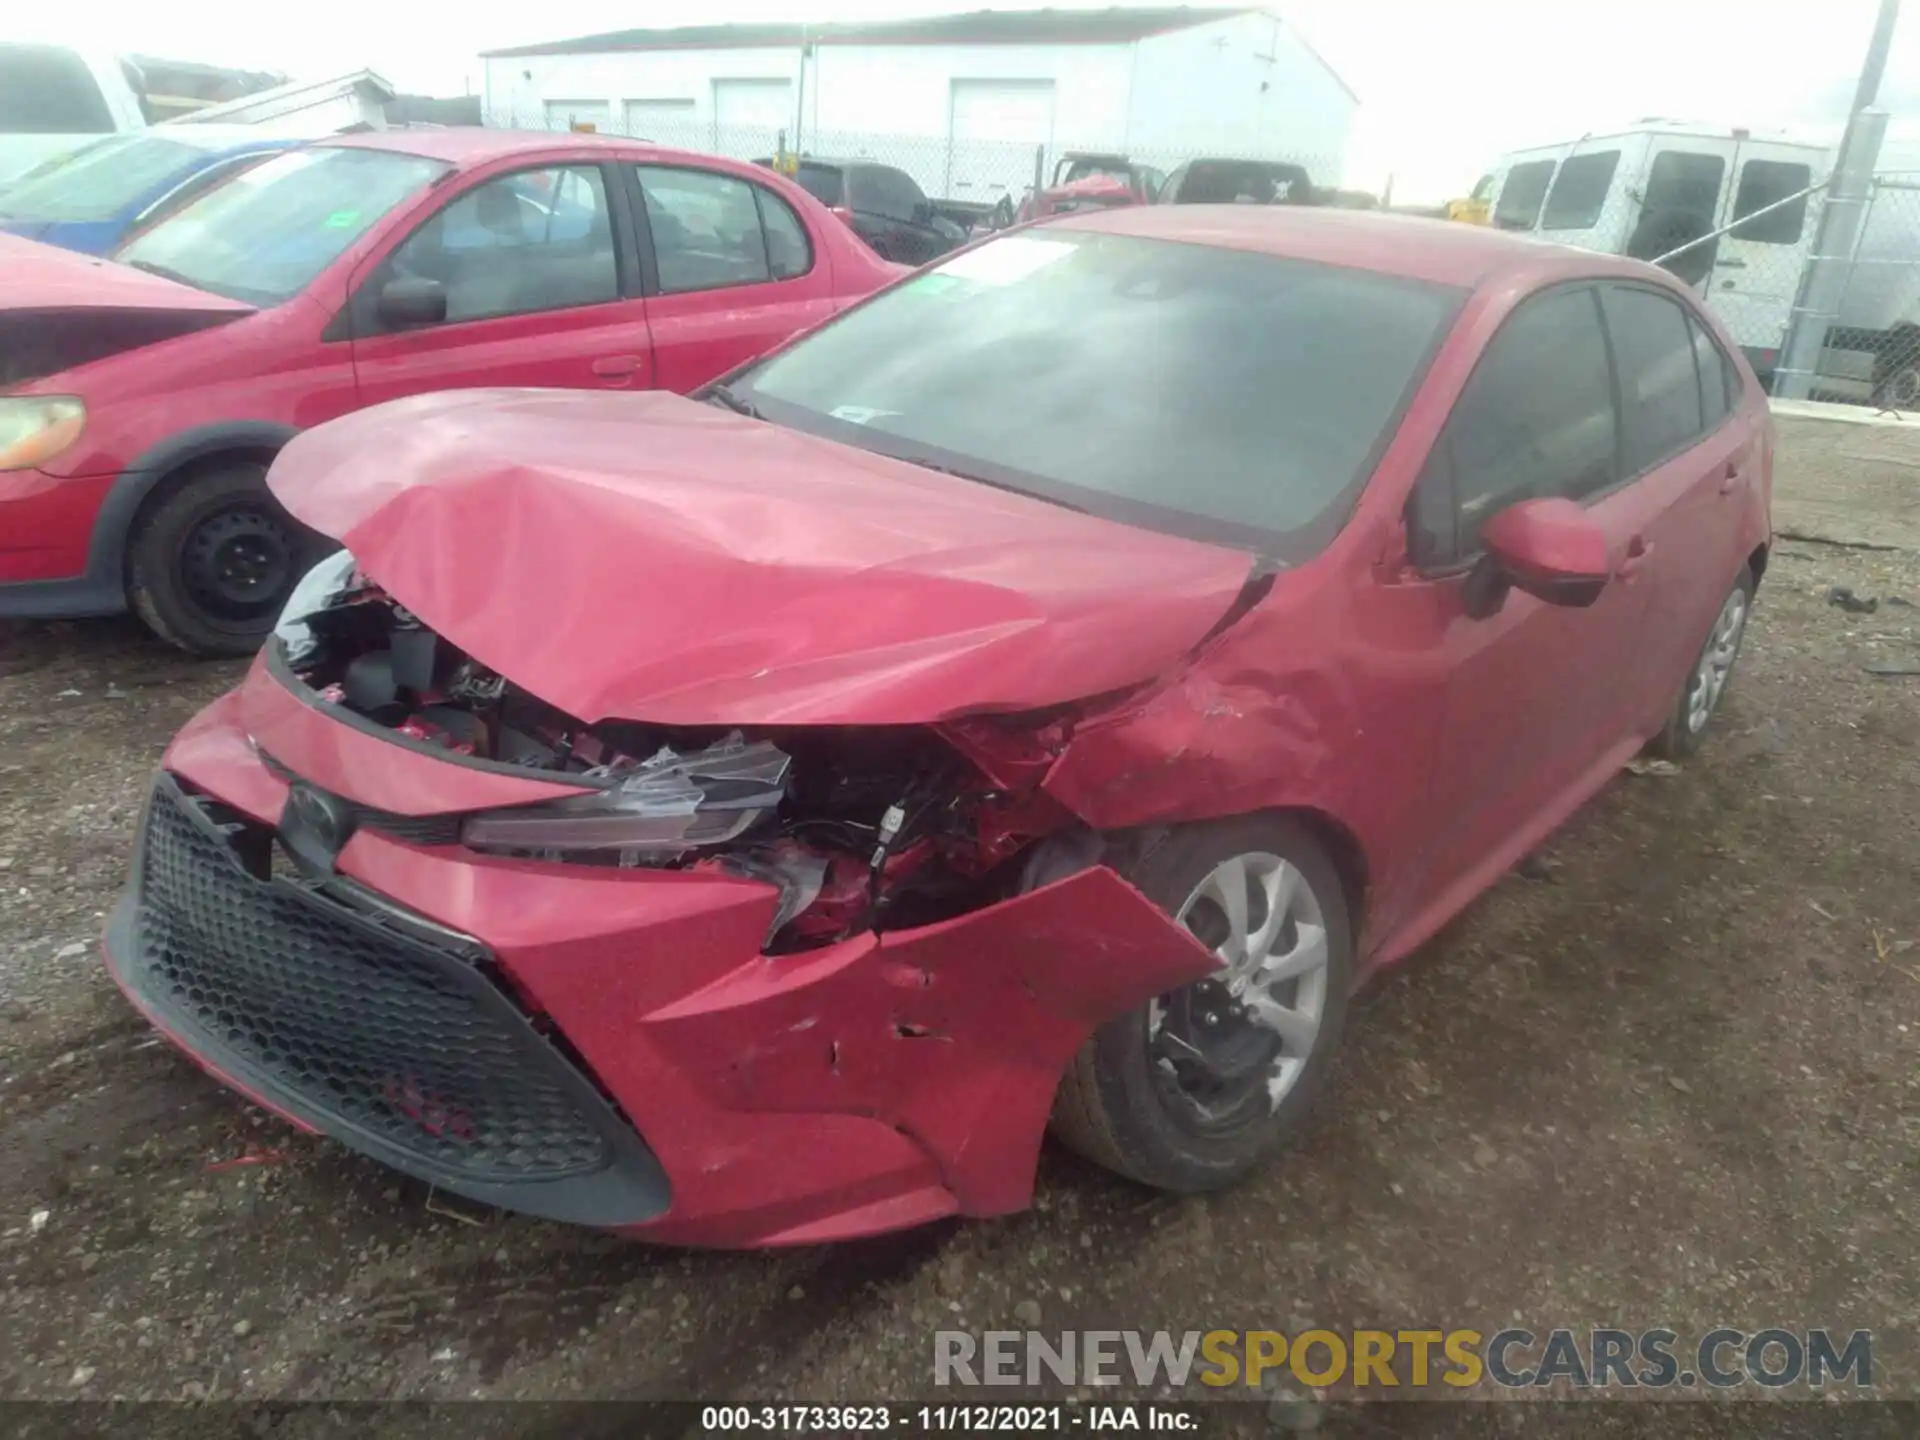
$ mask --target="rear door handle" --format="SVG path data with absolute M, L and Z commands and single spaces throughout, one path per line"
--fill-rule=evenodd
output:
M 1718 485 L 1718 493 L 1723 496 L 1730 494 L 1737 488 L 1740 478 L 1740 462 L 1736 460 L 1729 460 L 1724 467 Z
M 1629 542 L 1625 557 L 1619 566 L 1617 573 L 1622 577 L 1630 577 L 1636 574 L 1644 567 L 1652 553 L 1654 547 L 1639 536 L 1635 536 Z
M 617 380 L 625 380 L 640 370 L 644 363 L 643 357 L 630 355 L 599 358 L 593 361 L 591 367 L 594 374 L 604 379 Z

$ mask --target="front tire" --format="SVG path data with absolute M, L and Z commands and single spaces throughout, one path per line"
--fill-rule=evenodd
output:
M 1650 748 L 1665 759 L 1680 760 L 1696 753 L 1731 679 L 1752 610 L 1756 584 L 1751 568 L 1744 565 L 1733 587 L 1723 601 L 1666 724 Z
M 1147 1185 L 1176 1192 L 1204 1192 L 1234 1183 L 1259 1164 L 1297 1128 L 1325 1076 L 1345 1018 L 1353 971 L 1352 927 L 1340 875 L 1318 840 L 1299 822 L 1281 817 L 1251 817 L 1179 827 L 1120 869 L 1138 888 L 1222 958 L 1218 972 L 1109 1021 L 1088 1039 L 1063 1076 L 1051 1120 L 1056 1137 L 1085 1157 Z
M 128 596 L 135 613 L 157 636 L 188 652 L 204 656 L 251 655 L 268 635 L 293 587 L 318 551 L 313 537 L 287 515 L 266 489 L 264 464 L 236 461 L 201 470 L 174 487 L 140 520 L 128 550 Z

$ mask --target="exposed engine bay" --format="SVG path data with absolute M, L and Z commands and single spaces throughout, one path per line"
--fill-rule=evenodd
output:
M 503 764 L 584 784 L 581 797 L 462 816 L 460 842 L 475 850 L 527 859 L 633 868 L 721 870 L 775 884 L 782 894 L 765 946 L 771 954 L 810 948 L 861 932 L 931 923 L 1017 893 L 1033 841 L 1071 826 L 1073 817 L 1035 788 L 999 788 L 936 726 L 776 727 L 749 734 L 737 729 L 668 727 L 616 720 L 585 725 L 485 667 L 435 633 L 357 570 L 344 550 L 317 567 L 291 598 L 274 640 L 289 671 L 322 701 L 392 731 L 396 738 L 467 760 Z

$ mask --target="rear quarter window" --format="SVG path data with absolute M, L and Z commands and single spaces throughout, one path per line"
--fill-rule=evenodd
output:
M 1755 159 L 1747 161 L 1741 168 L 1734 213 L 1739 222 L 1731 233 L 1736 240 L 1787 245 L 1798 244 L 1806 224 L 1807 196 L 1803 193 L 1812 182 L 1809 165 Z M 1777 204 L 1780 208 L 1755 216 L 1756 212 Z

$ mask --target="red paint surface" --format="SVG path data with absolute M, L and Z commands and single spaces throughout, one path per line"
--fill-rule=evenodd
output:
M 79 576 L 107 480 L 137 467 L 148 452 L 205 427 L 241 422 L 305 429 L 372 403 L 429 391 L 476 385 L 572 386 L 618 391 L 697 386 L 906 273 L 878 258 L 798 184 L 760 167 L 608 137 L 448 129 L 343 137 L 327 143 L 430 155 L 456 167 L 451 177 L 421 191 L 367 231 L 295 298 L 262 311 L 121 265 L 13 237 L 0 237 L 0 310 L 49 313 L 34 324 L 58 325 L 59 311 L 108 306 L 238 314 L 232 322 L 120 353 L 12 387 L 6 393 L 76 395 L 88 406 L 80 442 L 47 464 L 40 483 L 24 486 L 0 475 L 0 584 Z M 439 210 L 487 180 L 521 169 L 596 163 L 692 165 L 752 180 L 785 198 L 810 234 L 814 268 L 796 279 L 457 323 L 349 340 L 323 338 L 360 281 Z M 98 477 L 103 483 L 72 483 L 74 477 Z
M 0 235 L 0 285 L 11 309 L 162 310 L 195 313 L 246 313 L 255 307 L 236 300 L 210 294 L 163 277 L 95 257 L 11 235 Z
M 290 443 L 270 476 L 274 491 L 303 522 L 345 541 L 369 576 L 463 650 L 566 712 L 589 722 L 613 716 L 688 724 L 898 723 L 935 719 L 964 710 L 1032 708 L 1148 680 L 1184 655 L 1228 609 L 1251 569 L 1249 556 L 1106 521 L 671 396 L 472 392 L 423 398 L 361 414 Z
M 1463 575 L 1422 576 L 1409 564 L 1401 516 L 1416 475 L 1479 356 L 1506 313 L 1541 285 L 1587 273 L 1666 283 L 1644 268 L 1471 234 L 1409 264 L 1480 279 L 1342 532 L 1219 634 L 1203 639 L 1238 592 L 1246 557 L 1104 523 L 671 399 L 498 396 L 413 402 L 303 439 L 275 478 L 304 517 L 347 538 L 375 576 L 435 628 L 575 714 L 711 724 L 929 722 L 1012 798 L 980 842 L 1074 816 L 1100 831 L 1286 809 L 1320 829 L 1356 891 L 1362 970 L 1404 956 L 1595 791 L 1663 721 L 1728 585 L 1767 533 L 1772 445 L 1763 396 L 1751 382 L 1732 418 L 1695 447 L 1584 508 L 1579 564 L 1603 562 L 1610 578 L 1590 607 L 1550 606 L 1516 591 L 1488 618 L 1468 615 Z M 674 1210 L 642 1234 L 703 1244 L 796 1243 L 1025 1204 L 1039 1136 L 1063 1063 L 1092 1027 L 1213 963 L 1143 897 L 1102 867 L 938 925 L 773 958 L 759 954 L 775 892 L 705 867 L 661 873 L 522 862 L 406 845 L 362 829 L 341 854 L 342 871 L 492 947 L 521 995 L 560 1027 L 658 1153 L 674 1185 Z M 293 770 L 368 803 L 473 808 L 493 778 L 286 710 L 259 673 L 184 730 L 165 762 L 196 785 L 270 822 L 284 791 L 246 742 L 243 720 L 262 715 Z M 1302 248 L 1331 247 L 1344 228 L 1306 210 Z M 1253 245 L 1260 231 L 1205 215 L 1182 223 Z M 1051 698 L 1078 702 L 1039 718 L 1014 712 Z M 1352 246 L 1356 264 L 1386 255 L 1378 236 Z

